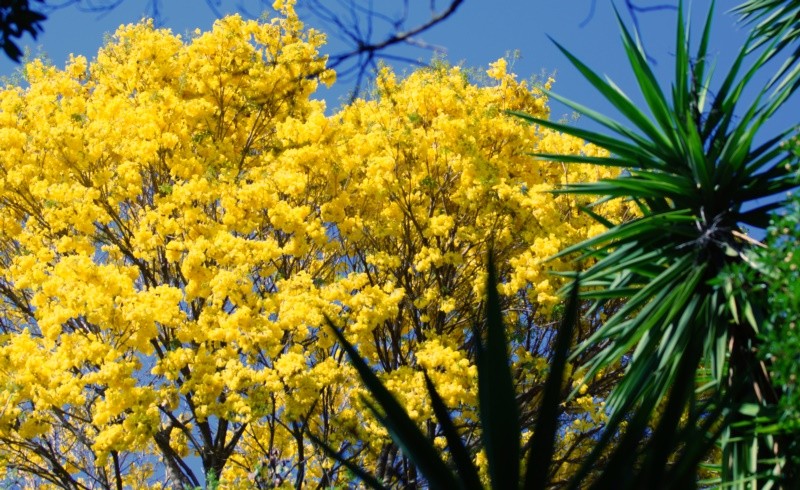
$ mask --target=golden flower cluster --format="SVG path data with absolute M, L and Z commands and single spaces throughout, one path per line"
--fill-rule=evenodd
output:
M 475 367 L 469 344 L 473 325 L 480 319 L 488 247 L 495 250 L 520 390 L 536 391 L 547 369 L 546 345 L 560 281 L 546 272 L 568 268 L 564 261 L 543 262 L 551 254 L 596 232 L 573 197 L 549 194 L 554 185 L 609 176 L 597 167 L 564 167 L 532 158 L 527 152 L 596 152 L 576 139 L 524 124 L 504 113 L 510 109 L 547 117 L 546 96 L 508 73 L 504 59 L 494 63 L 481 84 L 462 69 L 441 64 L 417 71 L 401 81 L 389 68 L 379 73 L 373 98 L 357 100 L 326 116 L 324 102 L 312 98 L 319 82 L 331 84 L 335 77 L 318 51 L 325 38 L 319 33 L 304 30 L 289 1 L 281 3 L 282 16 L 264 24 L 231 16 L 186 39 L 147 23 L 121 27 L 92 62 L 74 56 L 63 71 L 36 61 L 25 66 L 26 87 L 6 86 L 0 93 L 0 433 L 0 468 L 33 487 L 123 486 L 133 488 L 181 488 L 203 480 L 193 457 L 226 488 L 293 485 L 300 481 L 331 485 L 347 483 L 348 475 L 311 442 L 311 433 L 389 481 L 403 480 L 402 455 L 391 445 L 385 430 L 365 411 L 363 392 L 326 324 L 326 316 L 344 330 L 417 420 L 437 435 L 421 372 L 427 371 L 464 428 L 474 427 L 476 418 Z M 599 399 L 585 396 L 569 406 L 584 433 L 601 422 Z M 623 205 L 608 203 L 603 211 L 613 220 L 622 217 Z

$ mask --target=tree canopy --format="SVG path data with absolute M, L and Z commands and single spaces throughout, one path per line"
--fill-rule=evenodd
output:
M 542 263 L 560 249 L 598 234 L 604 228 L 577 210 L 589 199 L 550 194 L 552 186 L 611 177 L 617 172 L 588 164 L 567 167 L 533 159 L 528 150 L 591 157 L 605 154 L 580 139 L 526 124 L 504 111 L 522 111 L 547 119 L 546 80 L 534 85 L 515 79 L 501 58 L 482 76 L 441 62 L 402 79 L 383 68 L 370 98 L 359 99 L 326 117 L 324 102 L 313 98 L 318 83 L 334 83 L 335 75 L 318 52 L 325 36 L 303 28 L 290 2 L 280 3 L 281 15 L 263 24 L 230 16 L 186 40 L 149 22 L 120 28 L 92 63 L 77 55 L 62 70 L 35 60 L 25 66 L 26 87 L 6 86 L 0 93 L 0 378 L 0 467 L 6 482 L 26 488 L 178 488 L 199 486 L 205 477 L 225 488 L 347 484 L 350 475 L 309 438 L 310 434 L 389 482 L 404 486 L 418 481 L 415 471 L 364 405 L 369 401 L 324 318 L 332 318 L 434 441 L 443 440 L 427 397 L 423 369 L 430 376 L 465 435 L 479 430 L 476 423 L 475 356 L 469 333 L 483 310 L 487 249 L 494 249 L 523 429 L 529 436 L 547 369 L 562 280 L 545 272 L 572 267 L 565 259 Z M 590 448 L 605 419 L 603 400 L 620 367 L 610 367 L 592 380 L 573 372 L 564 388 L 581 391 L 563 410 L 563 437 L 555 452 L 562 473 Z M 630 211 L 618 200 L 595 210 L 621 222 Z M 585 318 L 576 330 L 578 340 L 588 337 L 607 312 Z

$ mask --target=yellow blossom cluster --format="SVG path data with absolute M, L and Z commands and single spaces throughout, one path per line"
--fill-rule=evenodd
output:
M 212 473 L 222 488 L 348 484 L 348 474 L 313 443 L 310 433 L 395 485 L 415 478 L 382 427 L 367 413 L 363 392 L 326 323 L 328 317 L 346 333 L 420 424 L 439 437 L 421 375 L 426 370 L 465 430 L 477 430 L 472 328 L 480 319 L 489 247 L 496 254 L 518 386 L 532 419 L 544 377 L 561 282 L 546 272 L 568 267 L 564 261 L 543 262 L 549 255 L 598 231 L 573 197 L 551 195 L 552 186 L 610 176 L 602 169 L 540 162 L 525 152 L 595 153 L 579 140 L 524 124 L 504 113 L 509 109 L 548 117 L 544 93 L 509 74 L 504 59 L 492 65 L 484 82 L 474 81 L 465 70 L 440 63 L 400 79 L 388 68 L 379 72 L 373 97 L 357 100 L 330 116 L 313 96 L 318 83 L 332 83 L 335 76 L 318 53 L 324 36 L 304 29 L 289 2 L 281 2 L 281 15 L 265 24 L 230 16 L 185 40 L 148 22 L 121 27 L 93 61 L 74 56 L 63 71 L 36 60 L 25 67 L 27 85 L 0 90 L 0 393 L 0 467 L 24 476 L 32 487 L 192 488 Z M 583 396 L 564 408 L 583 424 L 569 431 L 588 432 L 602 423 L 601 393 Z M 612 221 L 624 215 L 623 205 L 609 202 L 603 210 Z M 575 449 L 561 443 L 562 455 Z

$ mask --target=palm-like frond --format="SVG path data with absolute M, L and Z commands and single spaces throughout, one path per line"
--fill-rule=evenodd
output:
M 553 362 L 544 387 L 542 406 L 527 455 L 528 464 L 523 479 L 520 464 L 522 457 L 518 408 L 511 373 L 493 261 L 490 255 L 488 268 L 485 329 L 476 324 L 474 331 L 477 355 L 479 407 L 482 431 L 482 444 L 485 451 L 492 488 L 516 488 L 523 484 L 523 488 L 533 490 L 546 488 L 553 457 L 561 397 L 561 389 L 574 327 L 579 311 L 577 279 L 569 294 L 564 317 L 556 336 Z M 367 406 L 421 473 L 429 487 L 435 489 L 482 489 L 477 469 L 453 422 L 451 413 L 426 373 L 425 382 L 433 410 L 445 436 L 452 461 L 451 466 L 429 438 L 420 430 L 400 404 L 339 330 L 329 321 L 334 333 L 376 403 L 367 402 Z M 339 454 L 325 443 L 309 433 L 309 437 L 331 457 L 343 464 L 370 488 L 386 488 L 376 478 Z
M 655 410 L 689 366 L 709 366 L 720 395 L 735 393 L 734 405 L 747 402 L 770 404 L 773 390 L 770 382 L 754 369 L 752 351 L 757 330 L 750 315 L 738 314 L 756 308 L 745 297 L 727 294 L 731 286 L 720 279 L 727 265 L 743 261 L 749 242 L 742 240 L 742 227 L 762 227 L 769 221 L 769 213 L 783 204 L 773 197 L 789 190 L 795 185 L 784 164 L 788 153 L 780 145 L 792 128 L 761 144 L 754 143 L 760 129 L 798 87 L 800 74 L 783 70 L 781 82 L 761 91 L 751 103 L 743 107 L 740 97 L 762 66 L 784 46 L 780 39 L 767 44 L 756 56 L 751 49 L 759 40 L 751 36 L 718 87 L 714 91 L 706 57 L 712 16 L 710 12 L 696 54 L 690 58 L 690 41 L 680 5 L 677 26 L 675 77 L 668 99 L 649 66 L 643 51 L 620 20 L 623 44 L 649 113 L 639 107 L 610 80 L 603 79 L 559 44 L 559 48 L 603 96 L 627 119 L 626 125 L 557 95 L 549 94 L 608 129 L 608 135 L 517 113 L 535 125 L 574 135 L 609 150 L 609 157 L 563 157 L 552 154 L 539 157 L 569 163 L 588 163 L 627 168 L 619 177 L 594 183 L 567 185 L 558 192 L 625 198 L 635 201 L 643 212 L 640 218 L 610 227 L 604 234 L 560 252 L 561 256 L 578 252 L 597 261 L 581 276 L 586 296 L 601 299 L 624 298 L 628 303 L 604 324 L 583 346 L 606 342 L 608 346 L 589 364 L 587 377 L 624 358 L 629 370 L 608 401 L 615 422 L 620 423 L 634 401 Z M 744 455 L 744 447 L 757 439 L 731 433 L 727 456 Z M 743 459 L 729 458 L 729 467 L 741 468 Z
M 478 388 L 482 446 L 485 451 L 492 488 L 519 488 L 530 490 L 550 488 L 557 465 L 555 459 L 556 436 L 560 428 L 559 416 L 563 402 L 562 389 L 568 356 L 579 311 L 579 276 L 571 283 L 563 318 L 556 334 L 553 359 L 544 386 L 539 412 L 525 457 L 526 467 L 524 474 L 519 468 L 522 457 L 517 403 L 515 398 L 493 265 L 490 258 L 487 288 L 485 329 L 475 328 L 476 348 L 478 352 Z M 568 485 L 570 489 L 590 487 L 594 489 L 696 488 L 696 468 L 731 415 L 725 413 L 726 404 L 711 398 L 698 402 L 698 409 L 683 421 L 684 407 L 696 397 L 692 382 L 698 365 L 685 363 L 677 375 L 677 382 L 666 399 L 664 412 L 657 425 L 650 429 L 651 411 L 646 404 L 634 409 L 626 433 L 617 447 L 609 450 L 616 431 L 606 431 L 575 474 L 570 475 Z M 367 405 L 424 477 L 424 482 L 431 489 L 483 489 L 475 464 L 451 418 L 451 414 L 426 374 L 425 380 L 433 411 L 447 441 L 451 461 L 447 462 L 430 439 L 416 425 L 340 331 L 331 324 L 332 329 L 375 402 Z M 331 457 L 341 463 L 370 488 L 386 488 L 382 483 L 309 432 L 310 439 Z M 694 339 L 692 349 L 702 349 L 702 339 Z M 644 447 L 645 457 L 639 457 L 634 449 Z M 600 457 L 608 457 L 608 464 L 597 466 Z M 611 426 L 620 425 L 617 419 Z
M 753 29 L 758 39 L 757 45 L 773 41 L 778 41 L 779 52 L 785 50 L 790 52 L 784 65 L 786 70 L 795 65 L 800 58 L 800 0 L 747 0 L 733 9 L 743 23 L 753 24 Z

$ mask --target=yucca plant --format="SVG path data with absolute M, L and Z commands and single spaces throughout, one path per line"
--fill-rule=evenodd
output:
M 567 185 L 558 192 L 594 195 L 601 201 L 618 198 L 634 201 L 642 212 L 638 218 L 616 225 L 594 215 L 609 228 L 605 233 L 562 251 L 560 255 L 580 253 L 580 259 L 594 258 L 595 264 L 582 274 L 583 297 L 599 301 L 624 298 L 628 301 L 581 348 L 606 342 L 607 346 L 588 366 L 588 376 L 623 359 L 628 371 L 609 397 L 609 434 L 630 417 L 630 410 L 654 414 L 663 406 L 668 391 L 677 389 L 686 371 L 709 373 L 706 389 L 730 413 L 722 431 L 722 485 L 743 488 L 758 481 L 776 481 L 786 470 L 780 453 L 785 441 L 760 434 L 761 416 L 775 406 L 778 396 L 765 366 L 757 359 L 760 305 L 746 295 L 737 294 L 726 269 L 735 263 L 748 267 L 747 251 L 756 242 L 744 232 L 750 227 L 765 228 L 772 212 L 784 203 L 780 196 L 795 185 L 787 165 L 788 152 L 779 144 L 793 131 L 792 127 L 757 144 L 759 131 L 799 86 L 798 72 L 780 68 L 769 87 L 762 88 L 749 105 L 739 99 L 768 61 L 784 46 L 780 36 L 753 52 L 760 38 L 753 32 L 719 85 L 712 80 L 708 49 L 714 5 L 709 13 L 694 57 L 690 55 L 691 45 L 681 3 L 678 8 L 675 75 L 669 99 L 650 68 L 640 45 L 620 20 L 623 44 L 649 112 L 644 111 L 610 81 L 598 75 L 564 48 L 557 45 L 570 61 L 628 121 L 624 124 L 555 94 L 549 94 L 607 129 L 607 134 L 518 114 L 532 123 L 579 137 L 608 150 L 607 157 L 536 155 L 546 160 L 620 167 L 619 177 L 594 183 Z M 684 405 L 673 409 L 701 419 L 707 407 L 697 404 L 701 397 L 691 394 L 675 401 Z
M 800 0 L 746 0 L 735 8 L 733 12 L 739 15 L 742 22 L 753 25 L 753 31 L 757 40 L 756 45 L 767 42 L 778 40 L 779 51 L 784 49 L 790 51 L 785 64 L 787 68 L 793 66 L 800 58 Z
M 554 342 L 554 353 L 532 437 L 524 456 L 520 443 L 521 433 L 494 269 L 489 259 L 485 325 L 475 325 L 474 333 L 477 352 L 479 406 L 482 444 L 486 454 L 491 489 L 542 489 L 552 487 L 554 446 L 559 429 L 559 413 L 562 402 L 562 385 L 573 332 L 580 311 L 579 294 L 580 279 L 576 278 L 569 289 L 565 312 Z M 725 424 L 724 405 L 711 400 L 697 403 L 702 408 L 682 422 L 682 408 L 694 392 L 692 385 L 696 367 L 686 364 L 677 375 L 678 383 L 667 398 L 661 419 L 654 427 L 648 410 L 631 410 L 627 430 L 623 436 L 608 431 L 598 442 L 597 454 L 606 452 L 608 464 L 600 469 L 594 466 L 594 458 L 585 462 L 569 483 L 570 488 L 608 488 L 623 489 L 646 488 L 695 488 L 697 467 Z M 432 408 L 447 442 L 449 458 L 433 445 L 433 441 L 421 431 L 337 327 L 331 326 L 374 401 L 366 404 L 423 477 L 420 486 L 435 489 L 479 489 L 484 487 L 474 462 L 476 449 L 470 452 L 452 421 L 450 409 L 446 407 L 429 378 L 425 377 Z M 324 442 L 309 434 L 310 438 L 329 455 L 340 462 L 370 488 L 386 488 L 384 483 L 336 452 Z M 647 457 L 637 457 L 639 447 Z M 617 444 L 610 453 L 603 450 Z
M 528 458 L 529 463 L 523 475 L 520 468 L 521 454 L 519 415 L 510 367 L 494 268 L 490 258 L 487 288 L 485 328 L 477 324 L 474 330 L 478 376 L 478 393 L 483 446 L 486 452 L 492 488 L 516 488 L 522 480 L 527 488 L 535 488 L 546 479 L 553 451 L 561 400 L 561 387 L 573 330 L 577 317 L 577 282 L 570 295 L 563 320 L 556 336 L 554 357 L 544 389 L 542 405 L 528 453 L 537 454 L 537 458 Z M 367 404 L 375 416 L 387 429 L 393 439 L 422 474 L 429 488 L 454 489 L 472 489 L 483 488 L 474 461 L 475 455 L 468 450 L 454 424 L 450 413 L 426 372 L 425 379 L 433 411 L 446 439 L 450 456 L 449 461 L 411 419 L 403 408 L 340 331 L 331 323 L 331 327 L 375 402 Z M 384 488 L 383 483 L 346 459 L 342 458 L 322 441 L 314 438 L 316 443 L 371 487 Z

